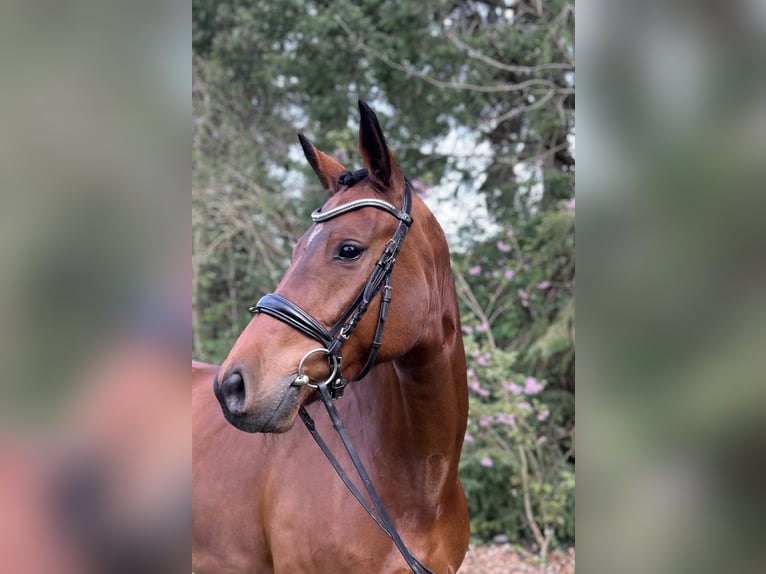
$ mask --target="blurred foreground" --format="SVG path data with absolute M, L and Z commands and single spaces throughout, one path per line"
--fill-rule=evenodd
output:
M 766 410 L 763 359 L 766 337 L 766 269 L 764 262 L 766 195 L 766 85 L 762 68 L 766 44 L 766 5 L 762 2 L 611 2 L 588 0 L 578 3 L 578 219 L 578 433 L 577 506 L 578 560 L 585 573 L 763 572 Z
M 0 7 L 0 287 L 0 559 L 3 572 L 42 574 L 188 571 L 190 536 L 190 404 L 188 358 L 190 340 L 189 199 L 189 7 L 173 0 L 138 5 L 76 0 L 72 2 L 9 2 Z

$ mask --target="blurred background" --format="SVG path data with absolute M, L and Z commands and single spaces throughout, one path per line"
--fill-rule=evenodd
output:
M 189 168 L 190 7 L 177 0 L 142 3 L 43 0 L 3 2 L 0 8 L 0 376 L 0 562 L 3 571 L 30 574 L 57 572 L 150 572 L 187 571 L 190 539 L 190 407 L 188 362 L 190 281 Z
M 585 0 L 578 2 L 578 216 L 578 396 L 579 444 L 577 508 L 579 566 L 586 572 L 610 573 L 685 572 L 761 572 L 764 564 L 764 445 L 766 387 L 761 367 L 766 336 L 766 308 L 763 259 L 766 158 L 766 78 L 763 67 L 766 44 L 766 3 L 759 1 L 703 2 L 637 2 Z
M 325 203 L 325 194 L 304 159 L 296 135 L 303 131 L 318 147 L 353 169 L 359 168 L 357 98 L 368 102 L 376 110 L 391 150 L 415 189 L 436 213 L 448 235 L 461 307 L 464 338 L 469 357 L 470 419 L 460 473 L 469 499 L 474 542 L 514 543 L 542 557 L 574 544 L 574 316 L 575 133 L 574 129 L 574 5 L 565 1 L 518 1 L 316 2 L 240 0 L 234 1 L 193 0 L 193 228 L 193 357 L 219 363 L 249 320 L 248 307 L 275 287 L 288 265 L 293 244 L 310 225 L 310 212 Z

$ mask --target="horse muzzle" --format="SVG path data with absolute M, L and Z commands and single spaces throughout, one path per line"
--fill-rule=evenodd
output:
M 214 379 L 213 389 L 225 419 L 239 430 L 252 433 L 284 433 L 293 426 L 300 405 L 313 391 L 306 387 L 293 386 L 296 374 L 290 374 L 278 383 L 271 394 L 262 396 L 252 401 L 248 400 L 246 383 L 243 374 L 236 370 Z

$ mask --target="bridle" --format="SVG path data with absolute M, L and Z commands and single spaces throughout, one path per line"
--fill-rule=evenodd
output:
M 254 314 L 264 313 L 283 322 L 323 345 L 307 352 L 299 362 L 293 386 L 308 386 L 316 389 L 374 505 L 374 510 L 351 481 L 316 429 L 315 423 L 305 408 L 301 406 L 299 413 L 303 422 L 348 489 L 381 529 L 390 537 L 413 572 L 418 573 L 433 574 L 406 546 L 392 524 L 332 402 L 341 398 L 349 381 L 342 376 L 342 362 L 341 347 L 348 340 L 375 296 L 382 290 L 379 314 L 372 345 L 365 365 L 350 381 L 357 381 L 363 378 L 373 366 L 381 345 L 383 331 L 392 293 L 391 276 L 398 253 L 413 221 L 411 215 L 412 194 L 410 182 L 405 179 L 405 190 L 401 210 L 386 201 L 372 198 L 354 200 L 325 211 L 317 210 L 310 215 L 314 223 L 322 223 L 350 212 L 369 207 L 381 210 L 395 217 L 399 222 L 393 236 L 388 241 L 369 278 L 353 302 L 329 330 L 307 312 L 291 301 L 275 293 L 266 294 L 249 310 Z M 323 382 L 313 382 L 303 371 L 303 364 L 311 355 L 325 352 L 330 370 L 330 376 Z M 367 169 L 354 172 L 343 172 L 338 179 L 339 184 L 351 187 L 368 176 Z
M 332 398 L 340 398 L 349 381 L 341 376 L 342 364 L 341 347 L 349 338 L 368 308 L 371 301 L 382 288 L 381 302 L 376 330 L 367 361 L 361 371 L 350 380 L 357 381 L 364 377 L 373 366 L 381 343 L 383 330 L 391 298 L 391 276 L 397 255 L 412 223 L 411 210 L 411 186 L 406 180 L 402 210 L 385 201 L 372 198 L 355 200 L 338 206 L 327 211 L 315 210 L 311 216 L 314 223 L 322 223 L 359 209 L 370 207 L 385 211 L 400 221 L 397 228 L 385 247 L 365 285 L 350 306 L 329 330 L 307 312 L 291 301 L 275 293 L 266 294 L 249 310 L 255 314 L 262 313 L 272 316 L 322 344 L 323 348 L 311 350 L 301 360 L 294 385 L 317 387 L 302 370 L 303 362 L 312 354 L 325 351 L 332 374 L 326 382 Z M 367 176 L 367 170 L 363 169 L 354 173 L 344 172 L 338 180 L 349 187 Z

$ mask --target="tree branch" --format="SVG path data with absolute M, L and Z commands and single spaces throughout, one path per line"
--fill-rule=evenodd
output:
M 506 64 L 495 59 L 473 48 L 462 41 L 452 32 L 448 32 L 447 37 L 456 47 L 464 51 L 467 56 L 480 61 L 494 68 L 512 73 L 535 74 L 545 70 L 573 70 L 574 66 L 570 63 L 548 63 L 535 66 L 529 66 Z
M 462 273 L 455 271 L 454 273 L 458 281 L 459 285 L 458 295 L 463 294 L 466 304 L 483 324 L 487 325 L 487 342 L 491 349 L 496 349 L 495 341 L 491 329 L 491 324 L 481 305 L 476 298 Z
M 555 83 L 544 79 L 535 78 L 512 84 L 504 84 L 484 85 L 462 82 L 439 80 L 417 69 L 410 64 L 395 62 L 385 54 L 376 50 L 369 46 L 358 36 L 354 32 L 342 18 L 336 15 L 334 18 L 359 49 L 390 67 L 408 75 L 422 80 L 434 86 L 445 89 L 464 90 L 485 93 L 499 93 L 521 91 L 535 87 L 544 87 L 555 92 L 558 88 Z M 565 91 L 569 89 L 561 89 Z

